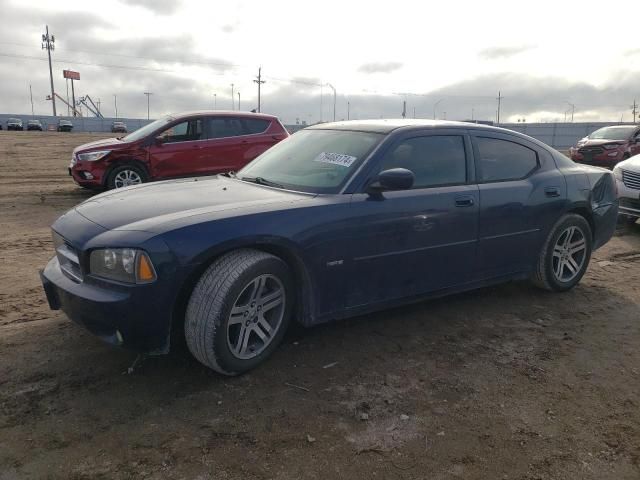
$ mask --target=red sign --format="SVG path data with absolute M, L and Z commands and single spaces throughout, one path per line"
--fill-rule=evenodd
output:
M 69 79 L 76 80 L 80 80 L 80 73 L 78 72 L 73 71 L 69 70 L 63 70 L 63 77 Z

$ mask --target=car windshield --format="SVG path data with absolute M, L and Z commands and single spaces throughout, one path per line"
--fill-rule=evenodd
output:
M 70 121 L 62 120 L 58 123 L 61 125 L 71 125 L 71 122 Z
M 293 190 L 317 193 L 337 193 L 367 155 L 384 138 L 382 134 L 366 132 L 335 130 L 312 130 L 300 131 L 266 151 L 238 173 L 238 179 L 276 186 Z
M 175 118 L 168 116 L 154 121 L 130 133 L 122 138 L 123 141 L 135 141 L 141 139 L 170 122 Z M 114 126 L 122 126 L 124 122 L 114 122 Z
M 38 120 L 29 120 L 28 123 L 33 124 L 38 124 L 41 122 Z
M 618 127 L 607 127 L 597 130 L 588 136 L 589 139 L 596 139 L 619 140 L 624 140 L 628 139 L 636 127 L 632 126 L 620 126 Z
M 20 121 L 20 119 L 14 118 L 9 118 L 8 122 L 13 123 L 19 123 Z

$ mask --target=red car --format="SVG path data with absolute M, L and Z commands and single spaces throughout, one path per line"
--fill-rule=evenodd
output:
M 576 162 L 605 167 L 612 169 L 617 163 L 640 153 L 640 127 L 636 125 L 621 125 L 619 126 L 610 126 L 599 129 L 579 141 L 576 146 L 570 148 L 570 158 Z
M 73 152 L 69 173 L 78 185 L 88 188 L 118 188 L 154 180 L 188 176 L 206 175 L 238 170 L 275 144 L 288 137 L 288 133 L 276 117 L 264 114 L 212 111 L 203 111 L 163 117 L 125 136 L 88 143 L 77 147 Z

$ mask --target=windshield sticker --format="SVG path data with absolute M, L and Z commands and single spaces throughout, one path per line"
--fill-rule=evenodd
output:
M 352 156 L 344 154 L 321 152 L 313 161 L 338 165 L 346 167 L 350 167 L 357 158 L 357 157 Z

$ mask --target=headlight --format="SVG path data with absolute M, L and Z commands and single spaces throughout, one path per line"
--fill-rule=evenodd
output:
M 619 166 L 615 166 L 613 170 L 614 177 L 617 179 L 622 180 L 622 170 Z
M 621 146 L 618 144 L 607 144 L 603 145 L 603 148 L 608 150 L 615 149 L 619 148 Z
M 83 153 L 77 154 L 77 158 L 82 161 L 96 161 L 101 159 L 111 152 L 109 151 L 111 150 L 105 150 L 101 151 L 96 151 L 85 153 Z
M 146 252 L 138 249 L 128 248 L 117 248 L 109 249 L 98 249 L 91 252 L 90 257 L 90 273 L 95 276 L 107 279 L 128 283 L 134 283 L 141 284 L 153 282 L 157 278 L 154 267 Z

